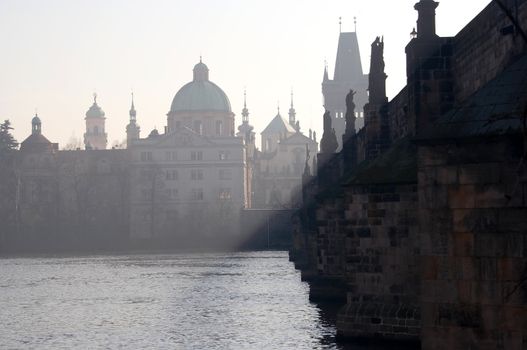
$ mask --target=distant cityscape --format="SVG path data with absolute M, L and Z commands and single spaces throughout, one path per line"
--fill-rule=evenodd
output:
M 256 132 L 250 122 L 250 112 L 245 98 L 241 113 L 242 123 L 235 129 L 235 117 L 228 97 L 221 88 L 209 79 L 209 67 L 200 59 L 193 69 L 193 80 L 185 85 L 174 96 L 164 129 L 141 134 L 140 117 L 132 97 L 125 146 L 109 148 L 105 126 L 106 116 L 94 93 L 93 102 L 86 113 L 83 146 L 72 144 L 63 149 L 45 137 L 45 116 L 35 115 L 31 122 L 31 135 L 21 142 L 17 158 L 15 220 L 12 227 L 18 237 L 33 237 L 23 241 L 46 240 L 47 234 L 81 232 L 84 240 L 104 241 L 126 236 L 134 240 L 169 238 L 177 241 L 190 232 L 213 237 L 218 228 L 233 235 L 239 234 L 244 210 L 291 210 L 302 206 L 302 182 L 316 174 L 319 145 L 315 131 L 304 132 L 296 115 L 293 91 L 287 116 L 282 116 L 279 107 L 276 115 L 261 132 L 261 146 L 256 145 Z M 351 89 L 357 92 L 356 99 L 360 106 L 366 102 L 368 77 L 363 72 L 356 32 L 340 33 L 333 79 L 329 79 L 326 66 L 323 74 L 322 89 L 326 109 L 330 111 L 340 150 L 346 126 L 344 116 L 346 109 L 345 98 Z M 362 107 L 357 109 L 355 128 L 359 129 L 364 125 Z

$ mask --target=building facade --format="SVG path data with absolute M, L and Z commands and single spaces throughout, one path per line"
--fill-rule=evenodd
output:
M 246 175 L 246 148 L 243 139 L 234 135 L 234 115 L 228 98 L 221 88 L 209 80 L 209 69 L 201 60 L 194 68 L 193 80 L 181 88 L 174 97 L 170 110 L 167 115 L 167 126 L 163 135 L 154 129 L 147 138 L 129 137 L 130 173 L 132 186 L 131 197 L 130 233 L 132 238 L 137 239 L 163 238 L 174 239 L 200 234 L 207 237 L 214 236 L 221 232 L 227 235 L 234 235 L 238 230 L 241 209 L 247 206 L 249 196 Z M 131 125 L 135 125 L 135 117 L 131 112 Z
M 255 165 L 254 186 L 255 190 L 253 199 L 254 207 L 261 208 L 287 209 L 300 207 L 302 203 L 302 178 L 306 173 L 310 176 L 316 168 L 316 155 L 318 151 L 318 144 L 316 140 L 316 134 L 309 130 L 309 137 L 304 135 L 301 131 L 299 123 L 296 119 L 296 113 L 291 96 L 291 103 L 288 120 L 281 116 L 280 111 L 276 115 L 261 133 L 261 152 L 258 152 Z

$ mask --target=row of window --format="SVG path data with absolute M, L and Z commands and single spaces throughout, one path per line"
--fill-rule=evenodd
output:
M 215 123 L 215 134 L 218 136 L 224 136 L 224 130 L 223 121 L 217 120 Z M 192 127 L 193 131 L 201 135 L 203 134 L 203 125 L 202 121 L 197 120 L 193 122 Z M 181 127 L 181 123 L 180 121 L 176 121 L 176 129 L 182 128 Z
M 202 180 L 205 178 L 203 169 L 191 169 L 190 174 L 190 179 L 195 181 Z M 172 170 L 166 170 L 164 175 L 166 181 L 175 181 L 179 180 L 179 174 L 178 170 Z M 218 174 L 218 178 L 221 180 L 232 180 L 232 169 L 219 169 Z M 144 170 L 139 174 L 143 180 L 153 180 L 154 171 Z
M 165 154 L 165 161 L 178 161 L 178 151 L 167 151 Z M 190 160 L 195 161 L 199 161 L 203 160 L 203 151 L 190 151 Z M 144 151 L 146 152 L 141 152 L 140 156 L 140 160 L 144 162 L 150 161 L 154 160 L 153 153 L 149 151 Z M 218 160 L 228 160 L 231 152 L 225 151 L 218 151 Z
M 204 200 L 204 193 L 203 188 L 195 188 L 190 190 L 190 200 L 197 201 Z M 175 200 L 179 200 L 179 193 L 178 189 L 173 188 L 169 188 L 164 191 L 166 199 Z M 232 192 L 230 188 L 221 188 L 218 193 L 218 199 L 227 200 L 232 198 Z M 143 200 L 151 200 L 156 197 L 151 189 L 141 189 L 141 196 Z

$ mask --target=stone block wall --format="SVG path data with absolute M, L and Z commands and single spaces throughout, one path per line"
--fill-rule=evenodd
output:
M 418 340 L 420 332 L 420 315 L 418 295 L 419 289 L 419 276 L 417 263 L 419 251 L 419 240 L 417 234 L 417 184 L 399 184 L 397 185 L 357 185 L 346 188 L 344 220 L 345 226 L 342 231 L 345 237 L 345 278 L 348 290 L 347 304 L 338 316 L 338 331 L 340 336 L 348 338 L 366 337 L 402 340 Z
M 408 94 L 406 86 L 398 95 L 391 100 L 389 104 L 388 117 L 390 125 L 389 129 L 391 142 L 393 143 L 409 134 L 409 128 L 407 115 L 408 111 Z
M 452 38 L 439 38 L 427 40 L 415 38 L 406 46 L 407 64 L 407 76 L 408 112 L 406 116 L 408 125 L 407 129 L 408 134 L 415 135 L 434 122 L 437 118 L 451 109 L 454 105 L 452 62 L 453 51 Z
M 527 215 L 527 174 L 517 172 L 520 160 L 521 142 L 511 137 L 507 139 L 465 144 L 428 145 L 419 148 L 419 212 L 422 253 L 422 279 L 423 349 L 521 349 L 527 346 Z
M 526 49 L 526 44 L 517 31 L 515 34 L 502 35 L 501 30 L 511 26 L 511 22 L 495 3 L 492 2 L 453 39 L 453 47 L 455 54 L 452 64 L 453 75 L 457 77 L 454 82 L 454 94 L 457 102 L 462 102 L 495 77 L 520 54 Z M 525 31 L 527 27 L 527 0 L 502 0 L 508 8 L 512 9 L 513 14 L 516 14 L 515 4 L 517 4 L 518 21 Z

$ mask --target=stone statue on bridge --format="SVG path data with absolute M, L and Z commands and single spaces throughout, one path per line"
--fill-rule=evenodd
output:
M 354 96 L 357 92 L 353 90 L 350 90 L 346 97 L 346 106 L 347 108 L 345 117 L 346 125 L 345 134 L 344 136 L 345 140 L 352 136 L 355 132 L 355 120 L 356 122 L 355 110 L 356 106 L 354 102 Z
M 338 147 L 338 144 L 335 131 L 332 127 L 332 121 L 331 116 L 329 111 L 326 111 L 323 117 L 324 121 L 323 126 L 324 126 L 323 135 L 321 141 L 321 152 L 329 154 L 331 153 L 335 153 Z

